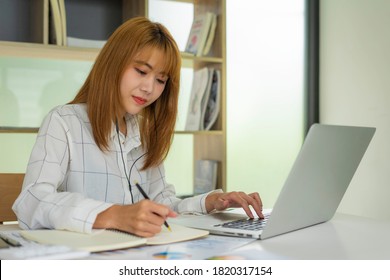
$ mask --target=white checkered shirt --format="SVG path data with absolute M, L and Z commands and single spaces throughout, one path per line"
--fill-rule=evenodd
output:
M 86 105 L 82 104 L 65 105 L 54 108 L 45 118 L 39 131 L 36 142 L 33 148 L 28 165 L 22 191 L 13 206 L 21 227 L 25 229 L 47 228 L 64 229 L 82 232 L 90 232 L 97 215 L 114 204 L 123 205 L 132 203 L 127 179 L 124 171 L 128 175 L 131 167 L 136 160 L 131 173 L 130 182 L 138 181 L 151 200 L 167 205 L 177 212 L 196 212 L 205 213 L 205 200 L 206 194 L 182 200 L 176 197 L 174 186 L 165 182 L 165 173 L 163 165 L 143 171 L 140 170 L 144 160 L 142 156 L 145 152 L 141 146 L 139 128 L 135 117 L 127 114 L 127 136 L 119 134 L 122 147 L 125 166 L 123 164 L 117 133 L 114 124 L 112 129 L 108 152 L 102 152 L 95 143 L 86 110 Z M 132 188 L 134 202 L 144 199 L 136 188 Z

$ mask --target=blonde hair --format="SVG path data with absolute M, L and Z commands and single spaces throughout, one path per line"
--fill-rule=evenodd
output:
M 113 122 L 120 118 L 119 114 L 121 106 L 120 89 L 120 81 L 125 70 L 139 52 L 147 48 L 156 48 L 164 53 L 165 60 L 164 71 L 168 76 L 168 80 L 160 97 L 153 103 L 141 111 L 138 116 L 142 146 L 147 152 L 143 167 L 143 169 L 161 164 L 167 155 L 172 142 L 177 114 L 178 98 L 180 82 L 181 56 L 176 43 L 169 31 L 161 24 L 153 22 L 143 17 L 135 17 L 122 24 L 110 37 L 98 56 L 85 82 L 76 96 L 69 104 L 86 103 L 94 138 L 99 148 L 103 151 L 107 150 Z

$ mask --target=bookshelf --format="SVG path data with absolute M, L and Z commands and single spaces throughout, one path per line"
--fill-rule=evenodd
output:
M 34 58 L 94 61 L 100 49 L 60 46 L 50 44 L 50 0 L 9 0 L 0 2 L 0 25 L 8 27 L 0 29 L 0 57 L 23 57 Z M 203 58 L 182 53 L 183 64 L 196 70 L 206 66 L 215 68 L 221 71 L 221 97 L 220 112 L 216 123 L 210 131 L 176 131 L 177 135 L 190 135 L 193 139 L 193 160 L 206 159 L 219 160 L 219 165 L 217 186 L 225 189 L 226 185 L 226 57 L 225 41 L 226 37 L 226 26 L 225 22 L 226 0 L 163 0 L 177 2 L 194 3 L 194 16 L 210 11 L 217 14 L 217 26 L 215 38 L 209 54 Z M 132 17 L 141 15 L 148 16 L 149 0 L 114 0 L 110 1 L 102 0 L 65 0 L 67 27 L 68 36 L 76 36 L 88 39 L 95 39 L 104 40 L 118 26 L 123 22 Z M 4 127 L 0 125 L 0 133 L 36 133 L 38 128 L 12 127 Z M 98 30 L 91 31 L 91 26 Z

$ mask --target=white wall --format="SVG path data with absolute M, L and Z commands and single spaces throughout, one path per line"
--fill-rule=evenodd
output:
M 320 9 L 320 123 L 326 123 L 371 126 L 377 127 L 376 134 L 352 181 L 339 209 L 340 212 L 365 216 L 369 217 L 390 219 L 390 31 L 390 1 L 386 0 L 322 0 Z

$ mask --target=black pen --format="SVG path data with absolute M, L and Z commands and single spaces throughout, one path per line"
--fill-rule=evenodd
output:
M 140 185 L 136 182 L 136 184 L 135 182 L 136 186 L 141 193 L 144 197 L 146 199 L 150 200 L 150 199 L 146 193 L 144 191 Z M 164 224 L 169 231 L 172 231 L 170 227 L 166 221 L 164 221 Z

